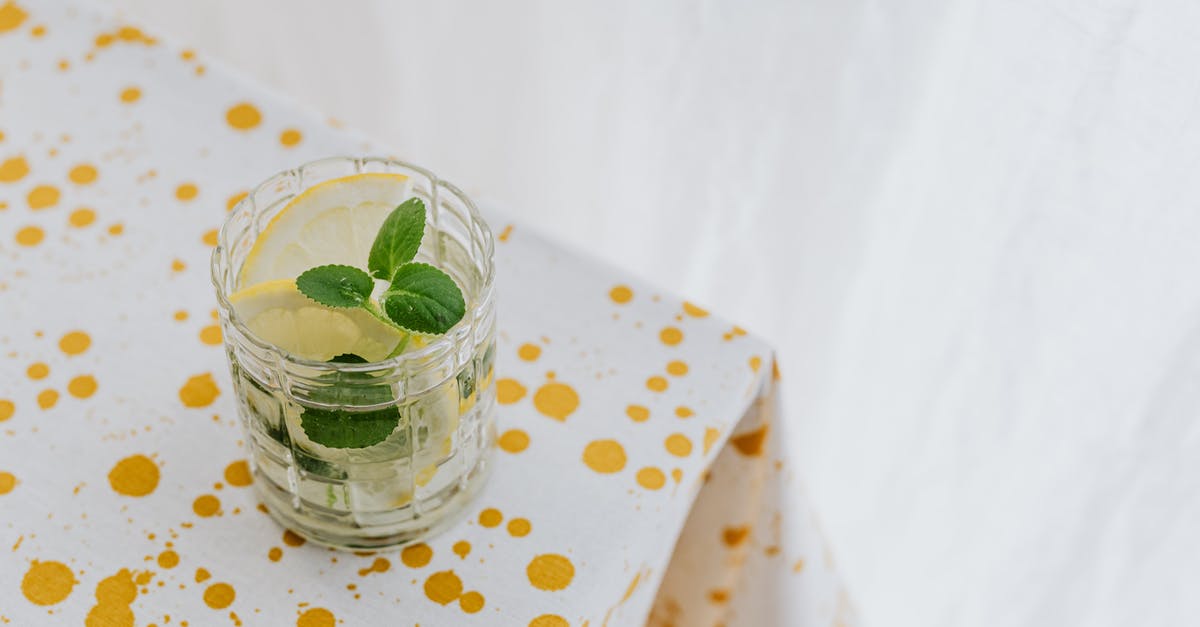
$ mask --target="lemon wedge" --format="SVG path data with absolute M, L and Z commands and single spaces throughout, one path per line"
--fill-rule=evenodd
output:
M 365 173 L 325 181 L 306 190 L 291 200 L 268 224 L 260 234 L 242 266 L 239 284 L 243 288 L 278 279 L 294 279 L 308 269 L 325 264 L 342 264 L 366 269 L 369 252 L 379 228 L 392 210 L 412 196 L 410 179 L 405 175 L 388 173 Z
M 297 288 L 294 279 L 278 279 L 257 284 L 233 294 L 230 299 L 233 308 L 252 333 L 260 339 L 305 359 L 327 361 L 338 355 L 352 353 L 372 362 L 387 358 L 404 337 L 401 332 L 375 318 L 366 310 L 359 308 L 333 308 L 322 305 L 304 296 Z

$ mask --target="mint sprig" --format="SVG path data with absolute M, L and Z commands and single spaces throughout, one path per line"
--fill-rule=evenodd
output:
M 425 227 L 425 204 L 420 198 L 413 198 L 396 207 L 381 225 L 369 253 L 367 270 L 346 265 L 332 264 L 313 267 L 296 278 L 297 289 L 312 301 L 334 308 L 361 308 L 404 334 L 392 352 L 393 356 L 402 352 L 409 342 L 411 334 L 441 335 L 463 319 L 466 309 L 463 294 L 454 279 L 435 266 L 413 261 L 420 247 Z M 300 423 L 311 441 L 333 448 L 362 448 L 382 442 L 393 432 L 400 418 L 398 410 L 391 408 L 362 412 L 305 408 Z M 340 372 L 322 376 L 329 383 L 313 394 L 313 400 L 329 405 L 343 406 L 378 405 L 393 400 L 391 386 L 382 384 L 373 385 L 369 373 Z M 346 354 L 333 358 L 332 363 L 361 363 L 365 360 L 356 355 Z M 378 304 L 371 298 L 378 280 L 388 282 Z
M 376 236 L 368 258 L 368 272 L 351 266 L 331 264 L 309 269 L 297 278 L 297 288 L 310 299 L 331 307 L 361 307 L 379 319 L 403 332 L 436 335 L 444 334 L 465 316 L 465 302 L 460 288 L 447 273 L 429 264 L 413 262 L 424 235 L 425 221 L 425 204 L 420 198 L 412 198 L 396 207 L 386 218 Z M 381 299 L 382 309 L 370 299 L 375 286 L 373 277 L 390 282 Z M 407 342 L 407 336 L 396 349 L 398 353 Z

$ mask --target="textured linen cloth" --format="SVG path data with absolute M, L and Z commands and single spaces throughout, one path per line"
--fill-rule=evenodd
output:
M 279 170 L 322 156 L 377 152 L 377 147 L 214 67 L 193 51 L 177 49 L 93 6 L 55 2 L 0 3 L 0 452 L 0 622 L 21 625 L 533 625 L 827 625 L 852 623 L 852 611 L 814 520 L 777 445 L 785 426 L 777 414 L 776 370 L 769 346 L 695 305 L 567 252 L 495 213 L 487 214 L 498 237 L 498 446 L 491 481 L 454 526 L 426 542 L 399 550 L 347 554 L 314 546 L 275 525 L 255 499 L 215 313 L 207 261 L 223 216 L 249 187 Z

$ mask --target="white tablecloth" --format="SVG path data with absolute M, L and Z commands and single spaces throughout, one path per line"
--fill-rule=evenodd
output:
M 0 132 L 0 311 L 4 312 L 0 334 L 0 507 L 0 570 L 0 620 L 18 624 L 191 625 L 534 625 L 832 625 L 852 621 L 852 608 L 780 444 L 787 426 L 775 410 L 777 372 L 769 345 L 695 305 L 561 248 L 496 213 L 491 218 L 499 239 L 499 448 L 492 480 L 461 522 L 443 534 L 405 550 L 352 555 L 314 547 L 277 527 L 256 504 L 241 449 L 241 434 L 216 323 L 207 262 L 216 229 L 239 193 L 279 169 L 321 156 L 377 150 L 253 85 L 231 79 L 197 56 L 92 8 L 64 2 L 0 4 Z

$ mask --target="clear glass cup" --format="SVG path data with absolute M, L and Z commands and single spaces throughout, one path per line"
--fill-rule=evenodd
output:
M 493 235 L 468 197 L 427 170 L 395 160 L 376 158 L 329 158 L 272 176 L 233 208 L 220 232 L 211 267 L 226 349 L 256 488 L 272 516 L 281 524 L 318 543 L 343 548 L 374 549 L 414 541 L 437 531 L 459 513 L 486 480 L 494 438 L 495 391 L 493 384 L 495 340 Z M 291 198 L 320 182 L 366 172 L 401 173 L 411 178 L 413 195 L 423 199 L 427 208 L 426 234 L 416 260 L 436 265 L 452 276 L 462 289 L 467 307 L 465 318 L 443 336 L 428 338 L 428 344 L 383 362 L 358 364 L 319 362 L 300 358 L 254 337 L 232 308 L 228 297 L 244 286 L 237 285 L 241 267 L 260 232 Z M 346 417 L 397 418 L 397 427 L 385 441 L 366 448 L 334 449 L 312 442 L 305 434 L 300 421 L 305 412 L 342 412 Z M 330 404 L 331 399 L 353 398 L 379 401 L 370 405 Z

